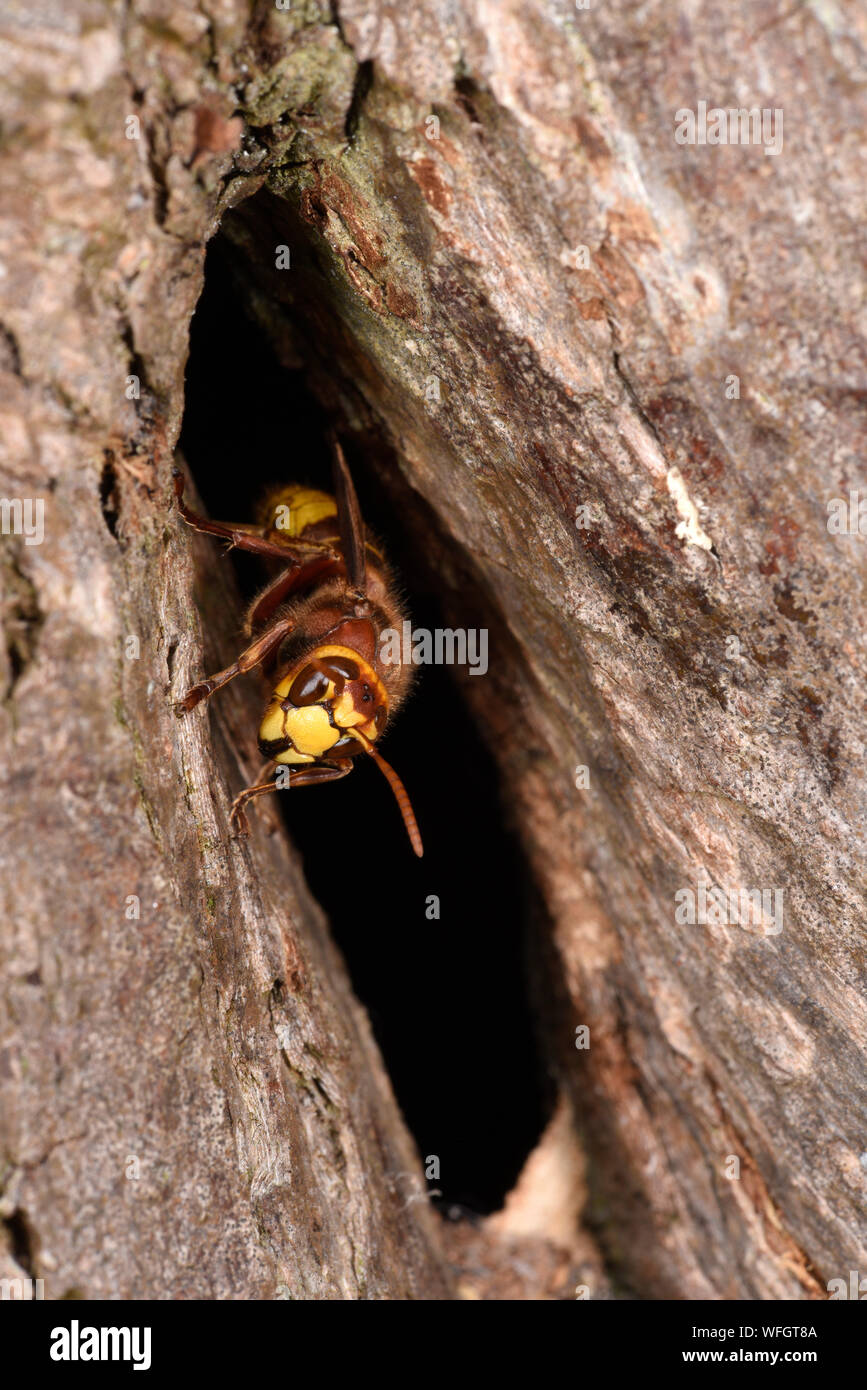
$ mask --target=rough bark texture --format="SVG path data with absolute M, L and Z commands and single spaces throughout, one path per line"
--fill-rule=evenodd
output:
M 432 1213 L 410 1198 L 419 1172 L 361 1013 L 279 835 L 242 848 L 227 840 L 227 796 L 242 778 L 232 749 L 254 706 L 233 690 L 213 719 L 176 724 L 170 702 L 203 668 L 229 657 L 227 607 L 210 550 L 195 546 L 199 593 L 214 619 L 193 618 L 193 547 L 171 516 L 168 478 L 183 407 L 182 372 L 207 240 L 223 221 L 247 295 L 279 353 L 308 362 L 313 387 L 377 462 L 437 572 L 454 624 L 466 625 L 466 594 L 489 615 L 491 675 L 464 682 L 493 746 L 538 885 L 539 1006 L 565 1098 L 556 1136 L 524 1176 L 576 1162 L 562 1125 L 582 1135 L 590 1195 L 584 1214 L 617 1281 L 645 1297 L 775 1298 L 822 1297 L 828 1280 L 866 1265 L 863 743 L 862 536 L 829 534 L 826 503 L 858 486 L 865 445 L 863 291 L 857 239 L 865 222 L 863 47 L 854 8 L 573 6 L 553 0 L 424 0 L 408 8 L 369 0 L 292 7 L 137 3 L 134 14 L 78 0 L 16 28 L 2 106 L 3 495 L 47 498 L 44 545 L 3 537 L 7 674 L 4 816 L 4 1210 L 54 1291 L 100 1296 L 441 1297 L 452 1291 Z M 699 102 L 784 109 L 784 152 L 676 144 L 674 111 Z M 783 931 L 678 924 L 674 894 L 702 883 L 784 891 Z M 560 1216 L 501 1214 L 499 1227 L 580 1247 L 561 1219 L 581 1198 L 564 1182 Z M 127 895 L 141 898 L 141 921 L 124 919 Z M 291 248 L 292 270 L 275 268 L 277 246 Z M 127 376 L 141 378 L 141 399 L 125 399 Z

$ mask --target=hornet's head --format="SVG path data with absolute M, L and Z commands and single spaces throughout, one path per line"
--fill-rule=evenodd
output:
M 332 765 L 364 751 L 370 755 L 390 784 L 416 855 L 423 856 L 422 842 L 408 794 L 396 772 L 374 746 L 387 723 L 388 697 L 383 683 L 368 661 L 352 648 L 338 645 L 321 645 L 296 663 L 276 685 L 259 729 L 259 748 L 264 756 L 284 765 L 323 764 Z
M 384 729 L 388 713 L 388 699 L 384 685 L 372 667 L 353 649 L 337 645 L 323 645 L 299 660 L 277 684 L 259 729 L 259 747 L 263 755 L 281 764 L 297 765 L 323 760 L 344 759 L 369 749 Z

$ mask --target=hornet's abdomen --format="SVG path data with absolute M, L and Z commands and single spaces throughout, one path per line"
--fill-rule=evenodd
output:
M 267 528 L 266 535 L 270 538 L 289 540 L 294 539 L 313 539 L 319 542 L 336 541 L 339 537 L 339 529 L 337 521 L 337 505 L 335 499 L 327 493 L 297 484 L 291 484 L 277 488 L 268 495 L 261 509 L 261 521 Z

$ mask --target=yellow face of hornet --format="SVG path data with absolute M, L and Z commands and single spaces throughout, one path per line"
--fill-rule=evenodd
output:
M 280 764 L 297 765 L 351 757 L 376 741 L 386 723 L 388 708 L 386 691 L 379 677 L 357 651 L 337 645 L 323 645 L 297 663 L 275 688 L 259 730 L 259 746 L 262 754 Z

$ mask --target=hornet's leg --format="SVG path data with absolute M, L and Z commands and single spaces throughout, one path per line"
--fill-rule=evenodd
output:
M 198 683 L 190 689 L 176 707 L 178 714 L 182 715 L 194 709 L 203 699 L 207 699 L 218 689 L 224 686 L 237 676 L 254 668 L 270 655 L 295 626 L 295 619 L 285 618 L 274 623 L 249 647 L 239 657 L 233 665 Z
M 269 835 L 274 834 L 279 828 L 279 817 L 274 809 L 268 808 L 263 808 L 263 821 Z M 267 774 L 274 766 L 274 759 L 269 759 L 261 765 L 252 780 L 254 785 L 263 784 Z
M 347 760 L 345 765 L 327 764 L 302 766 L 297 769 L 291 767 L 288 783 L 282 788 L 278 787 L 276 779 L 258 783 L 246 789 L 235 798 L 231 808 L 230 821 L 235 823 L 240 836 L 249 835 L 249 823 L 244 808 L 247 802 L 258 796 L 277 790 L 334 781 L 346 776 L 352 770 L 352 763 Z M 261 776 L 270 764 L 265 764 Z
M 313 583 L 346 572 L 343 563 L 331 550 L 318 547 L 307 559 L 289 564 L 288 568 L 274 580 L 255 598 L 248 611 L 245 623 L 245 630 L 250 633 L 269 619 L 281 602 L 295 591 Z
M 179 511 L 183 519 L 194 529 L 200 532 L 224 538 L 230 542 L 230 548 L 238 548 L 287 561 L 288 546 L 266 539 L 262 534 L 263 527 L 242 523 L 225 523 L 209 520 L 188 508 L 183 501 L 184 477 L 176 468 L 173 475 L 175 492 Z

